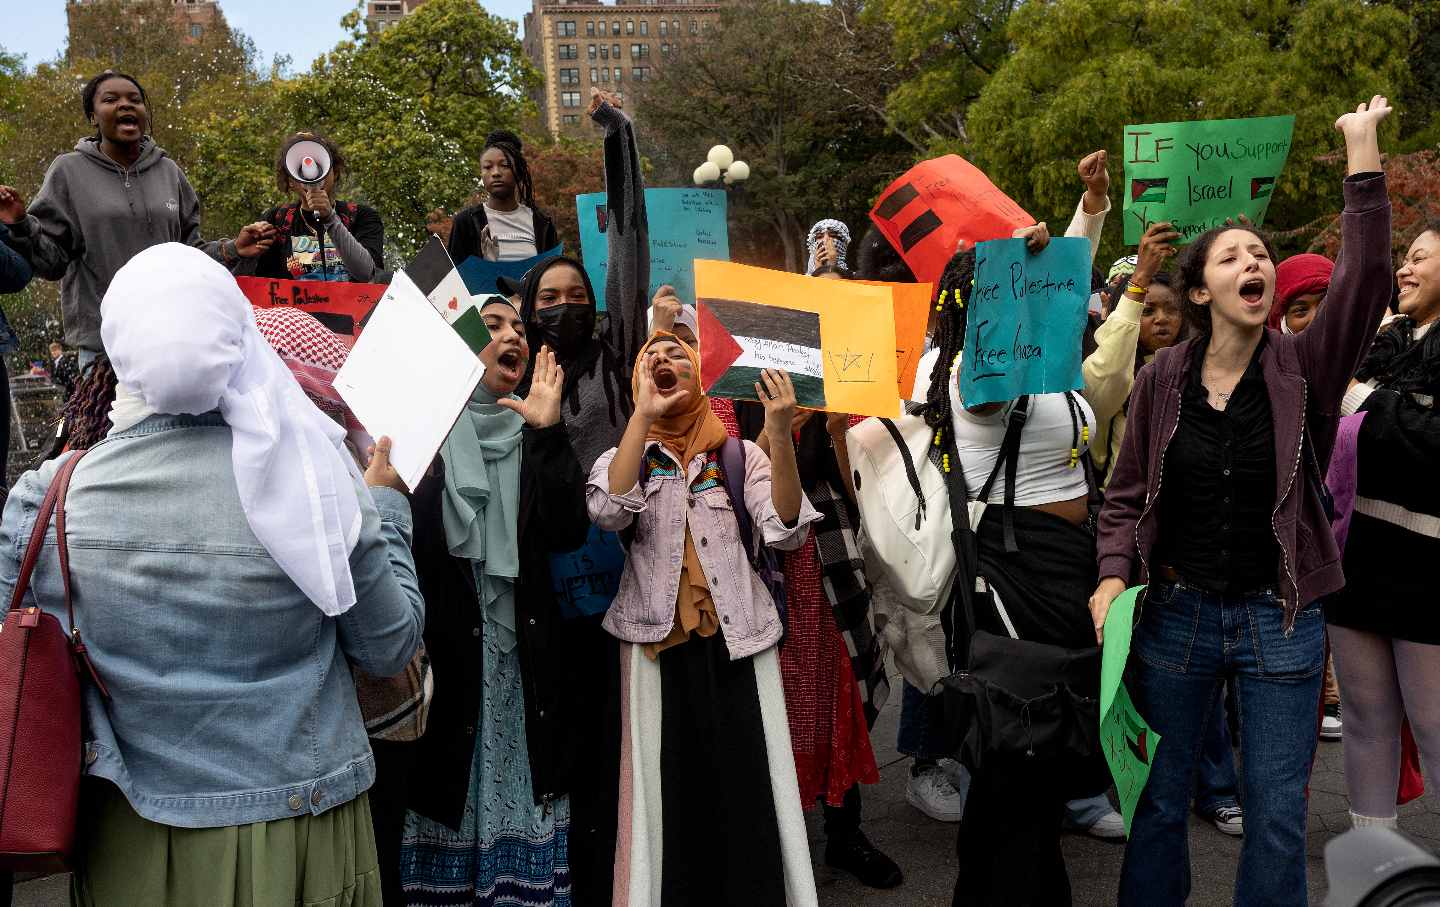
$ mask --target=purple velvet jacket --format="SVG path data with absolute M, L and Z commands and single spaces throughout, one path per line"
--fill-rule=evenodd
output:
M 1276 492 L 1271 525 L 1282 552 L 1279 578 L 1287 633 L 1300 607 L 1344 586 L 1340 556 L 1320 497 L 1320 477 L 1325 474 L 1335 440 L 1341 400 L 1373 337 L 1391 297 L 1391 213 L 1384 174 L 1357 174 L 1344 181 L 1345 208 L 1341 217 L 1342 250 L 1322 307 L 1314 322 L 1300 335 L 1285 335 L 1271 329 L 1260 359 L 1274 420 Z M 1129 410 L 1127 430 L 1098 521 L 1099 576 L 1120 578 L 1128 584 L 1149 582 L 1149 559 L 1158 536 L 1158 519 L 1153 509 L 1162 488 L 1165 453 L 1179 423 L 1182 388 L 1192 356 L 1201 354 L 1198 338 L 1164 350 L 1137 375 Z M 1307 434 L 1313 448 L 1313 462 L 1304 449 Z

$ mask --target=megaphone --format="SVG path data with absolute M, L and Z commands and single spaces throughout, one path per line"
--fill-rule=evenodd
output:
M 286 153 L 285 164 L 289 175 L 298 182 L 309 185 L 321 184 L 331 172 L 331 159 L 328 151 L 318 141 L 302 140 L 291 146 Z

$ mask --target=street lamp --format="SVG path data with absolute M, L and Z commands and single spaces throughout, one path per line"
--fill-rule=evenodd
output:
M 749 165 L 744 161 L 735 159 L 732 151 L 726 145 L 716 145 L 711 148 L 707 156 L 707 160 L 696 168 L 693 173 L 694 183 L 699 187 L 723 182 L 726 187 L 745 182 L 750 175 Z

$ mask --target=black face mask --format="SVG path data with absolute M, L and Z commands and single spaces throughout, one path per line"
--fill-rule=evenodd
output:
M 566 303 L 535 310 L 535 315 L 542 341 L 551 348 L 562 361 L 575 358 L 592 338 L 596 319 L 594 306 L 587 303 Z

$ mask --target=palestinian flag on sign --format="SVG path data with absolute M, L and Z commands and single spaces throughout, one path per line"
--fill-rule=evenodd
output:
M 462 277 L 439 238 L 434 236 L 403 271 L 477 356 L 490 343 L 490 336 L 484 324 L 476 298 L 472 296 Z
M 1147 178 L 1143 179 L 1132 179 L 1131 186 L 1132 203 L 1163 203 L 1166 199 L 1168 183 L 1168 178 Z
M 1257 177 L 1251 179 L 1251 198 L 1252 200 L 1270 196 L 1273 190 L 1275 177 Z
M 825 407 L 824 370 L 821 347 L 819 314 L 740 300 L 699 298 L 698 307 L 701 371 L 701 384 L 707 394 L 732 399 L 757 399 L 754 386 L 764 368 L 784 369 L 790 376 L 799 405 L 816 409 Z

